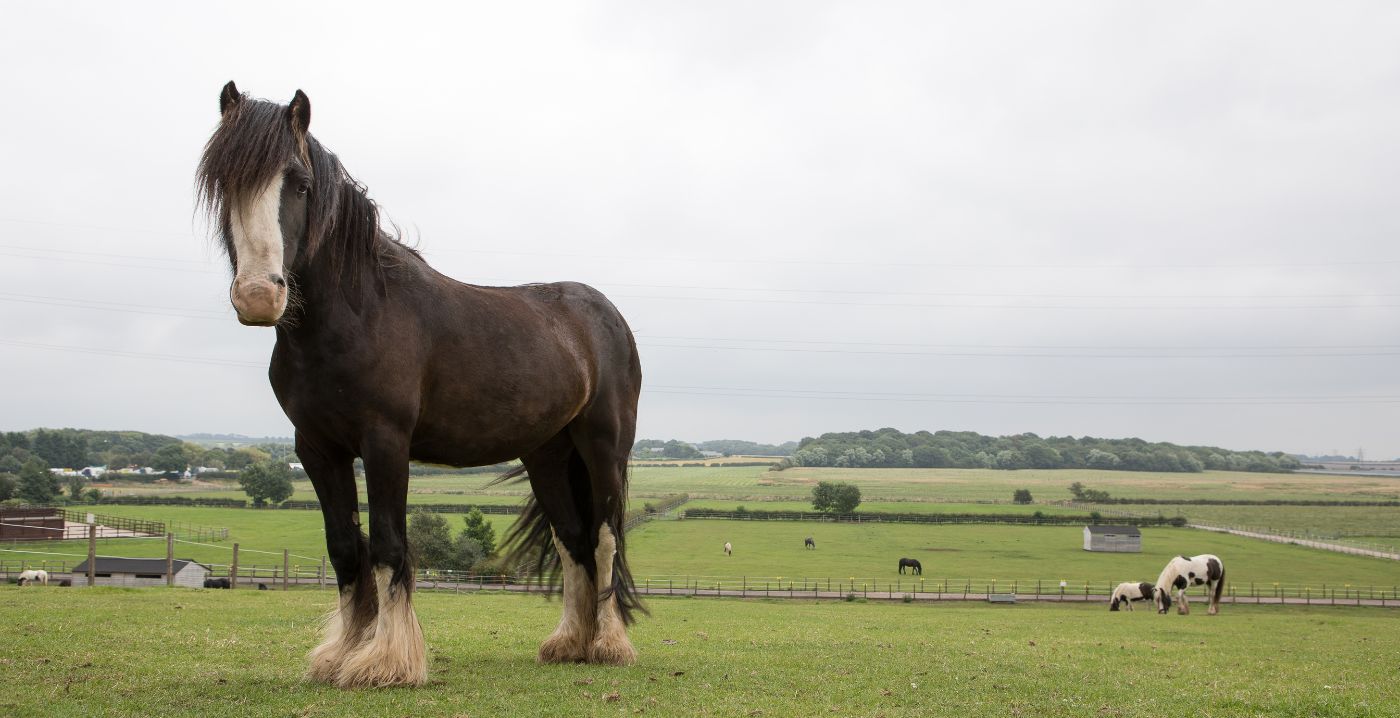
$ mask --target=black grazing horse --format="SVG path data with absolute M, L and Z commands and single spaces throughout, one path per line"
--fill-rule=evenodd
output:
M 807 537 L 804 542 L 804 548 L 816 549 L 814 538 L 812 537 Z
M 330 151 L 308 133 L 311 105 L 300 90 L 286 106 L 246 97 L 230 81 L 220 95 L 221 122 L 204 149 L 196 178 L 201 204 L 213 219 L 235 272 L 229 296 L 242 324 L 276 327 L 269 373 L 274 394 L 295 427 L 296 451 L 318 495 L 341 597 L 322 644 L 311 652 L 308 677 L 342 686 L 420 685 L 427 679 L 426 649 L 410 599 L 416 580 L 404 534 L 410 460 L 457 466 L 489 465 L 520 457 L 524 466 L 503 479 L 526 473 L 533 493 L 509 538 L 515 555 L 533 558 L 541 570 L 558 562 L 563 584 L 563 619 L 538 652 L 540 662 L 632 663 L 636 655 L 625 630 L 639 604 L 622 550 L 627 458 L 634 438 L 641 372 L 633 335 L 620 313 L 600 292 L 575 282 L 492 288 L 462 284 L 441 274 L 384 230 L 375 204 Z M 364 462 L 369 509 L 368 538 L 362 534 L 353 462 Z
M 911 569 L 911 573 L 918 575 L 922 575 L 922 568 L 921 564 L 917 559 L 907 558 L 900 558 L 898 562 L 898 570 L 900 574 L 904 574 L 906 568 Z

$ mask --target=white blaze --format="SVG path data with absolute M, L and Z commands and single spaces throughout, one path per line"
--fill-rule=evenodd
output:
M 265 188 L 242 206 L 234 208 L 231 214 L 231 227 L 237 260 L 237 275 L 235 288 L 241 279 L 266 280 L 269 275 L 281 275 L 283 264 L 283 243 L 279 220 L 281 193 L 284 178 L 278 173 Z

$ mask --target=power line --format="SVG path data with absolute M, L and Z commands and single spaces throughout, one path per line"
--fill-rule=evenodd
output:
M 752 259 L 739 259 L 720 257 L 665 257 L 654 255 L 617 255 L 613 254 L 445 248 L 421 251 L 466 254 L 483 254 L 532 257 L 606 260 L 610 261 L 684 263 L 689 264 L 800 265 L 942 268 L 951 269 L 1081 269 L 1098 270 L 1177 269 L 1302 268 L 1326 266 L 1367 266 L 1400 264 L 1400 259 L 1317 260 L 1288 262 L 1211 262 L 1114 263 L 1032 263 L 964 262 L 878 262 L 850 259 L 798 259 L 779 257 Z M 189 237 L 195 237 L 193 232 L 188 233 L 144 228 L 92 225 L 0 217 L 1 222 L 102 231 L 117 231 Z
M 77 353 L 165 361 L 194 364 L 237 367 L 244 367 L 266 369 L 267 362 L 256 363 L 252 362 L 204 357 L 195 357 L 139 352 L 48 344 L 4 339 L 0 339 L 0 344 L 28 348 Z
M 1400 351 L 1352 352 L 1182 354 L 1141 354 L 1077 353 L 944 351 L 885 351 L 842 349 L 825 349 L 782 347 L 728 346 L 689 344 L 662 344 L 639 341 L 638 346 L 649 348 L 658 348 L 723 351 L 774 352 L 804 354 L 826 354 L 876 356 L 910 356 L 956 358 L 1032 358 L 1055 359 L 1126 359 L 1149 360 L 1195 359 L 1316 358 L 1356 358 L 1400 356 Z
M 815 395 L 770 393 L 760 392 L 693 391 L 656 388 L 643 388 L 643 393 L 733 398 L 800 399 L 827 401 L 852 401 L 951 404 L 1018 405 L 1094 406 L 1270 406 L 1293 405 L 1379 405 L 1400 404 L 1400 397 L 1373 399 L 1365 398 L 1340 398 L 1333 400 L 1306 400 L 1296 399 L 1274 400 L 1262 398 L 1246 401 L 1218 399 L 1192 400 L 1178 400 L 1166 398 L 1152 400 L 1084 399 L 1045 399 L 1036 397 L 1010 398 L 990 396 L 986 397 L 944 398 L 921 396 L 889 396 L 853 393 L 849 395 L 827 394 Z

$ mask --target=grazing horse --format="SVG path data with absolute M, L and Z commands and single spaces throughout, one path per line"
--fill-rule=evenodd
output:
M 231 582 L 229 578 L 224 577 L 222 578 L 206 578 L 203 582 L 203 587 L 211 589 L 227 589 L 231 588 Z
M 1119 584 L 1114 590 L 1111 598 L 1110 611 L 1120 611 L 1120 605 L 1126 606 L 1129 611 L 1133 611 L 1132 602 L 1150 600 L 1153 595 L 1153 584 L 1145 582 L 1125 582 Z
M 1172 592 L 1176 594 L 1179 615 L 1189 615 L 1189 605 L 1186 593 L 1190 586 L 1206 585 L 1209 599 L 1208 615 L 1216 615 L 1223 588 L 1225 572 L 1221 560 L 1215 555 L 1204 554 L 1192 557 L 1179 556 L 1172 559 L 1163 570 L 1153 588 L 1153 597 L 1159 614 L 1167 613 L 1172 603 Z
M 905 569 L 909 568 L 912 574 L 918 575 L 922 575 L 922 568 L 921 564 L 917 559 L 909 558 L 900 558 L 898 562 L 898 570 L 901 575 L 905 573 Z
M 726 542 L 723 546 L 723 550 L 726 555 L 732 555 L 732 545 L 730 542 Z
M 807 537 L 804 542 L 804 548 L 811 549 L 816 549 L 814 538 L 810 537 Z
M 211 218 L 234 271 L 229 297 L 241 324 L 276 328 L 269 372 L 273 392 L 295 428 L 295 448 L 322 506 L 328 553 L 336 573 L 340 600 L 326 625 L 324 641 L 311 652 L 308 677 L 343 687 L 424 684 L 428 674 L 422 629 L 410 602 L 416 579 L 406 539 L 406 502 L 410 460 L 464 467 L 521 459 L 523 466 L 500 479 L 527 479 L 533 492 L 507 539 L 509 566 L 528 558 L 542 574 L 562 572 L 563 620 L 537 651 L 539 662 L 632 663 L 636 654 L 625 629 L 641 605 L 625 560 L 623 530 L 627 460 L 634 438 L 642 372 L 632 332 L 612 302 L 589 286 L 568 282 L 510 287 L 470 286 L 445 277 L 383 229 L 377 206 L 333 154 L 308 132 L 311 103 L 300 90 L 287 105 L 251 99 L 229 82 L 220 93 L 221 122 L 204 148 L 196 178 L 198 201 Z M 362 533 L 353 463 L 363 460 L 369 507 L 368 537 Z
M 49 575 L 46 570 L 36 569 L 30 569 L 20 573 L 18 581 L 18 586 L 24 586 L 31 585 L 35 583 L 46 586 L 48 585 Z

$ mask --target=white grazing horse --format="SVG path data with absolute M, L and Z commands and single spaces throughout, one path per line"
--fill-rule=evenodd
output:
M 726 542 L 723 547 L 723 551 L 728 555 L 732 555 L 732 545 L 730 542 Z
M 1132 602 L 1150 600 L 1153 595 L 1153 584 L 1145 582 L 1125 582 L 1119 584 L 1112 593 L 1110 611 L 1120 611 L 1120 605 L 1126 606 L 1129 611 L 1133 611 Z
M 1215 555 L 1203 554 L 1192 557 L 1179 556 L 1172 559 L 1161 573 L 1153 589 L 1154 600 L 1159 614 L 1166 614 L 1172 603 L 1172 592 L 1176 594 L 1179 615 L 1189 615 L 1189 606 L 1186 593 L 1190 586 L 1206 585 L 1209 599 L 1208 615 L 1218 614 L 1218 606 L 1224 583 L 1224 570 L 1222 561 Z
M 22 572 L 19 577 L 18 581 L 18 585 L 23 586 L 30 585 L 36 582 L 46 586 L 50 577 L 46 571 L 37 569 L 30 569 Z

